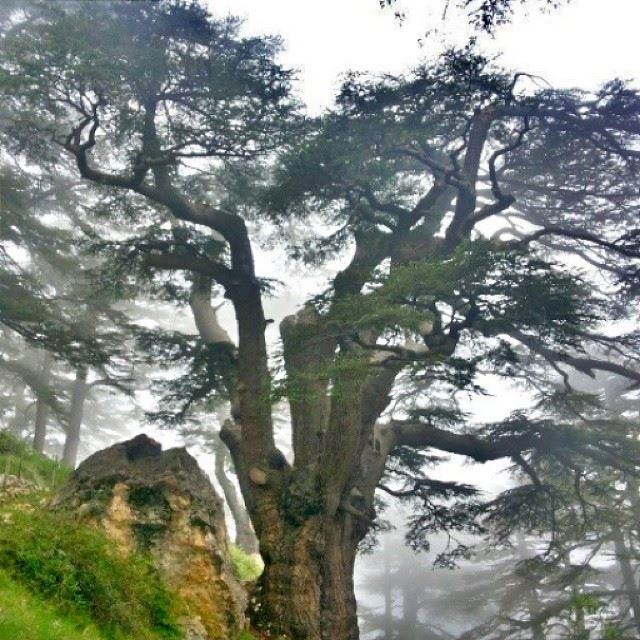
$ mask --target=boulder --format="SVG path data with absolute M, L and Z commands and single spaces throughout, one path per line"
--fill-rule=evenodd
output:
M 186 614 L 182 622 L 186 640 L 224 640 L 233 638 L 244 625 L 245 592 L 232 574 L 222 501 L 194 458 L 183 447 L 163 451 L 160 444 L 143 434 L 93 454 L 80 465 L 54 499 L 53 506 L 72 510 L 85 521 L 104 530 L 124 555 L 136 550 L 149 553 L 154 564 L 169 586 L 180 595 L 186 606 Z

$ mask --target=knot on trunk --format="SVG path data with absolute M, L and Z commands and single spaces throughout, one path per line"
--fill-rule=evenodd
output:
M 315 465 L 310 465 L 293 470 L 288 477 L 280 498 L 280 506 L 285 516 L 290 523 L 296 526 L 301 526 L 305 521 L 322 512 L 323 504 L 319 480 Z

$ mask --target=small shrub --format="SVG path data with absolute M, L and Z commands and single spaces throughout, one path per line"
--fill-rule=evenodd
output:
M 13 511 L 9 522 L 0 528 L 0 565 L 18 581 L 56 606 L 63 612 L 86 614 L 104 631 L 105 638 L 116 640 L 127 637 L 145 640 L 160 638 L 179 638 L 180 634 L 174 619 L 171 595 L 163 585 L 150 563 L 140 555 L 134 553 L 122 559 L 113 549 L 113 544 L 101 533 L 88 528 L 62 513 L 28 513 Z
M 241 549 L 235 545 L 230 545 L 230 555 L 234 574 L 240 581 L 255 581 L 261 574 L 263 570 L 261 563 L 257 558 L 246 553 Z

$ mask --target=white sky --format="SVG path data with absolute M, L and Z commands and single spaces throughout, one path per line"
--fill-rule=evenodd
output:
M 286 48 L 282 60 L 288 66 L 298 70 L 303 99 L 314 112 L 330 105 L 341 74 L 349 70 L 400 73 L 441 50 L 443 42 L 462 44 L 470 33 L 464 20 L 450 8 L 446 25 L 440 20 L 444 0 L 401 0 L 407 19 L 400 25 L 390 10 L 381 10 L 377 0 L 208 0 L 215 15 L 235 14 L 244 17 L 246 32 L 252 34 L 270 34 L 283 36 Z M 483 50 L 493 54 L 504 52 L 501 58 L 504 66 L 541 75 L 554 85 L 591 87 L 613 77 L 640 78 L 640 39 L 637 34 L 640 23 L 640 0 L 573 0 L 569 5 L 547 14 L 532 10 L 528 14 L 520 9 L 512 24 L 501 29 L 495 39 L 481 37 Z M 440 31 L 424 38 L 428 29 Z

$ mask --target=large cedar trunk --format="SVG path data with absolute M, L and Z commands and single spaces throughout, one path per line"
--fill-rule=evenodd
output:
M 253 272 L 253 259 L 245 232 L 232 246 L 232 262 L 240 280 L 226 292 L 233 302 L 238 328 L 238 347 L 235 353 L 236 370 L 227 383 L 231 404 L 231 419 L 225 421 L 220 436 L 230 450 L 245 503 L 258 538 L 265 567 L 251 620 L 274 638 L 282 635 L 289 640 L 356 640 L 359 636 L 353 574 L 357 547 L 372 523 L 374 490 L 383 473 L 388 448 L 372 438 L 377 419 L 388 403 L 397 368 L 366 370 L 368 356 L 352 345 L 341 345 L 319 325 L 320 315 L 310 306 L 282 321 L 283 354 L 288 377 L 293 451 L 293 464 L 276 448 L 272 418 L 272 392 L 264 331 L 269 321 L 265 318 L 257 279 L 245 277 Z M 206 341 L 229 344 L 227 336 L 204 336 L 204 327 L 214 327 L 208 286 L 201 306 L 192 295 L 193 316 L 210 319 L 197 325 Z M 340 367 L 334 367 L 338 346 Z
M 277 527 L 285 534 L 271 540 L 262 540 L 261 549 L 265 563 L 265 569 L 261 578 L 258 610 L 254 614 L 254 619 L 259 627 L 275 636 L 281 634 L 293 640 L 355 640 L 359 637 L 353 579 L 353 573 L 357 544 L 352 533 L 348 515 L 330 518 L 321 515 L 310 519 L 300 526 L 284 523 L 284 528 Z

